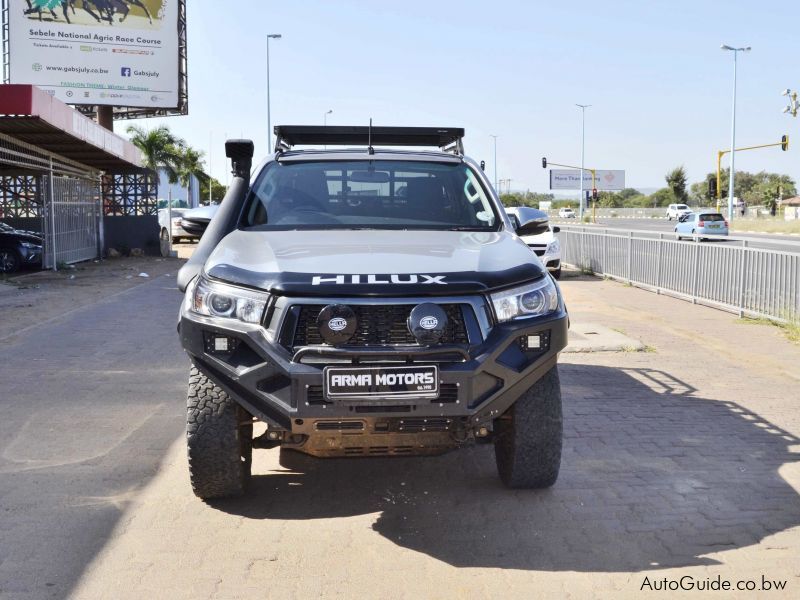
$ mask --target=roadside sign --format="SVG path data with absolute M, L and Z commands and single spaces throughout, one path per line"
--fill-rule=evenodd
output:
M 550 169 L 550 189 L 576 190 L 580 189 L 580 179 L 579 170 L 571 169 Z M 596 170 L 596 189 L 610 191 L 619 191 L 625 188 L 625 170 Z M 584 171 L 583 184 L 584 189 L 592 190 L 592 175 L 590 171 Z

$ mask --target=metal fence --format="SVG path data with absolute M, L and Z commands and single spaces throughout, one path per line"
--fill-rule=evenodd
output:
M 41 233 L 44 247 L 43 268 L 56 268 L 61 263 L 72 263 L 98 257 L 102 248 L 102 214 L 99 173 L 76 162 L 0 133 L 0 218 L 12 226 Z
M 101 216 L 99 186 L 96 180 L 77 178 L 53 176 L 45 208 L 44 227 L 44 268 L 54 268 L 60 263 L 69 264 L 98 257 L 101 246 L 100 233 Z
M 800 321 L 800 244 L 797 253 L 750 247 L 746 240 L 680 242 L 671 234 L 563 226 L 558 236 L 562 247 L 562 261 L 583 270 L 633 284 L 643 288 L 734 312 L 742 316 L 764 317 L 780 321 Z

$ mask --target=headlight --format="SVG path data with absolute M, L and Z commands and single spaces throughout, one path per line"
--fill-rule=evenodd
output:
M 555 285 L 549 275 L 534 283 L 490 295 L 498 321 L 502 322 L 518 318 L 541 316 L 554 312 L 558 307 L 558 293 Z
M 32 249 L 41 250 L 41 245 L 36 244 L 29 242 L 24 241 L 19 243 L 21 246 L 28 249 Z
M 231 318 L 250 323 L 260 323 L 269 295 L 267 294 L 216 282 L 201 277 L 191 293 L 192 295 L 191 310 L 197 314 L 209 316 Z
M 548 254 L 553 254 L 559 252 L 560 248 L 560 244 L 558 239 L 553 239 L 547 246 L 545 253 Z

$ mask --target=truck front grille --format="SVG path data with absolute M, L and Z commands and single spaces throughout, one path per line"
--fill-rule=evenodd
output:
M 358 322 L 357 330 L 347 346 L 376 346 L 417 345 L 415 338 L 408 329 L 406 322 L 411 311 L 415 305 L 351 305 Z M 324 305 L 301 305 L 293 341 L 295 347 L 320 345 L 324 343 L 317 327 L 317 318 Z M 461 304 L 441 304 L 448 317 L 448 325 L 441 340 L 442 344 L 465 344 L 469 343 Z

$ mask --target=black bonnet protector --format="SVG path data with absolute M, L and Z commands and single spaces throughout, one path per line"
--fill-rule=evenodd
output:
M 412 274 L 377 273 L 373 274 L 348 274 L 344 268 L 341 273 L 298 273 L 294 272 L 260 273 L 225 264 L 216 265 L 206 273 L 210 278 L 234 284 L 268 291 L 281 295 L 311 297 L 356 297 L 449 296 L 487 293 L 493 290 L 525 284 L 544 276 L 544 270 L 537 262 L 530 262 L 503 271 L 487 272 L 461 272 L 445 273 L 420 271 Z

